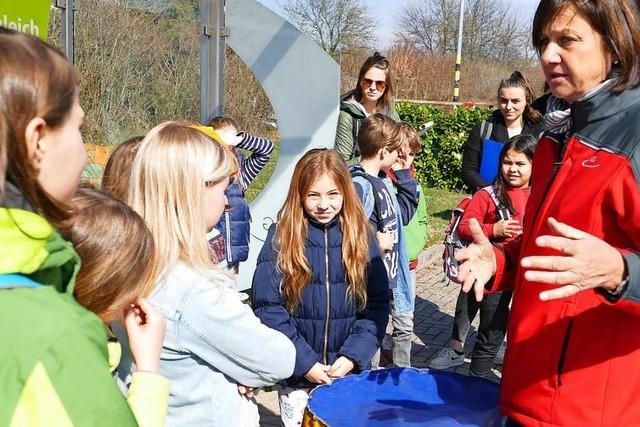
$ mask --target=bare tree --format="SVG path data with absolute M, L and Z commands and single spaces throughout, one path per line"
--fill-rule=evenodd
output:
M 529 28 L 525 28 L 518 20 L 506 0 L 466 0 L 464 23 L 463 54 L 469 59 L 490 59 L 504 61 L 511 61 L 527 57 L 529 50 L 527 43 L 527 35 Z M 455 54 L 457 35 L 459 0 L 427 0 L 410 4 L 401 12 L 399 20 L 399 29 L 396 33 L 396 41 L 405 44 L 410 44 L 423 51 L 435 55 Z
M 360 47 L 372 44 L 375 40 L 375 28 L 377 24 L 361 0 L 289 0 L 281 5 L 289 19 L 303 31 L 317 41 L 321 48 L 332 55 L 337 54 L 338 47 L 341 43 L 351 47 Z

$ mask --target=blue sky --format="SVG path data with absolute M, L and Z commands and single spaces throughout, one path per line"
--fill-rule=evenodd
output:
M 371 14 L 380 24 L 377 32 L 378 42 L 381 48 L 387 46 L 393 38 L 393 34 L 396 26 L 395 23 L 400 11 L 407 5 L 420 0 L 363 0 L 368 7 Z M 530 25 L 539 0 L 507 0 L 510 4 L 512 9 L 517 13 L 524 25 Z M 258 1 L 280 14 L 282 14 L 282 10 L 277 3 L 285 0 L 258 0 Z

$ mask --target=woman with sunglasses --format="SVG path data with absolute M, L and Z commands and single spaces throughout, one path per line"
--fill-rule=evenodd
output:
M 353 96 L 347 100 L 341 103 L 335 142 L 335 149 L 349 165 L 358 163 L 360 159 L 360 152 L 357 142 L 357 137 L 361 121 L 371 114 L 382 113 L 397 121 L 400 120 L 395 108 L 393 98 L 393 88 L 390 65 L 387 59 L 379 53 L 377 51 L 365 61 L 360 69 L 356 88 L 352 92 Z

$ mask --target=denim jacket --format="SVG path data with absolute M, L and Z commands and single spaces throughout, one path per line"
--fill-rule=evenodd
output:
M 291 376 L 295 362 L 295 350 L 291 341 L 284 335 L 262 324 L 248 305 L 242 303 L 232 280 L 223 276 L 213 280 L 206 275 L 179 262 L 149 297 L 150 302 L 157 308 L 166 320 L 166 332 L 161 355 L 160 372 L 172 382 L 166 426 L 259 426 L 259 416 L 255 400 L 246 398 L 238 393 L 237 384 L 255 387 L 270 385 Z

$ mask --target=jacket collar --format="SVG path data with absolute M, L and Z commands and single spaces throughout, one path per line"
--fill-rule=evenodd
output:
M 640 88 L 626 90 L 619 93 L 615 93 L 605 88 L 604 90 L 591 97 L 581 100 L 576 101 L 572 107 L 573 131 L 580 131 L 588 124 L 615 115 L 640 103 Z
M 63 239 L 44 218 L 37 214 L 15 186 L 7 182 L 8 206 L 0 205 L 0 273 L 16 273 L 23 274 L 44 285 L 54 286 L 59 292 L 72 293 L 75 283 L 75 279 L 80 267 L 80 258 L 73 249 L 71 244 Z
M 336 215 L 330 222 L 326 223 L 321 223 L 315 220 L 308 216 L 306 216 L 308 222 L 310 226 L 311 227 L 323 231 L 327 229 L 329 229 L 333 227 L 339 223 L 340 219 L 339 215 Z

